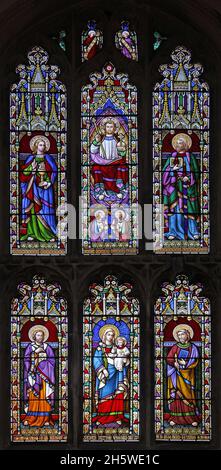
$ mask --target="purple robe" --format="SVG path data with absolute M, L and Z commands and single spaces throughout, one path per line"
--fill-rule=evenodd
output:
M 129 36 L 126 38 L 124 38 L 124 41 L 128 44 L 129 50 L 122 42 L 122 50 L 121 50 L 123 55 L 128 58 L 130 59 L 132 58 L 132 54 L 130 50 L 133 48 L 133 41 Z
M 28 392 L 31 388 L 31 391 L 38 397 L 42 386 L 43 379 L 46 383 L 46 398 L 52 407 L 54 404 L 54 396 L 55 374 L 55 359 L 53 350 L 48 344 L 44 343 L 42 344 L 45 354 L 46 352 L 46 358 L 40 361 L 36 368 L 35 361 L 35 357 L 34 351 L 40 346 L 33 342 L 26 347 L 24 358 L 24 400 L 28 402 Z

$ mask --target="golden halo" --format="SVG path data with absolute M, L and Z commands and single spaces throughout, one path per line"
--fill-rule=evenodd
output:
M 119 210 L 116 210 L 114 215 L 116 216 L 114 217 L 119 217 L 122 213 L 124 220 L 126 216 L 126 215 L 124 211 L 121 209 L 117 209 Z
M 119 330 L 115 325 L 109 324 L 105 324 L 104 326 L 100 328 L 99 333 L 99 334 L 101 341 L 103 337 L 107 330 L 111 329 L 113 330 L 115 334 L 115 339 L 118 335 L 119 337 Z
M 179 331 L 183 330 L 187 330 L 189 332 L 191 340 L 193 338 L 194 334 L 194 332 L 191 326 L 186 324 L 180 324 L 176 326 L 173 330 L 173 336 L 176 341 L 179 342 L 178 333 Z
M 106 216 L 107 215 L 106 211 L 105 211 L 101 209 L 97 209 L 94 213 L 93 215 L 96 217 L 97 215 Z
M 120 124 L 117 118 L 111 116 L 103 118 L 100 124 L 101 126 L 105 126 L 107 124 L 105 123 L 111 122 L 115 125 L 116 129 L 119 129 L 120 128 Z
M 30 147 L 33 152 L 34 148 L 34 147 L 37 140 L 41 140 L 44 141 L 46 149 L 46 151 L 48 151 L 50 147 L 50 142 L 48 138 L 43 135 L 37 135 L 33 137 L 32 138 L 30 141 Z
M 175 150 L 178 150 L 176 149 L 177 145 L 177 141 L 181 138 L 186 142 L 186 146 L 188 150 L 191 148 L 192 144 L 192 140 L 190 136 L 184 133 L 179 133 L 174 136 L 172 140 L 172 145 Z
M 126 221 L 129 220 L 129 214 L 122 209 L 118 209 L 114 212 L 114 216 L 117 218 L 119 218 L 120 213 L 121 214 L 123 215 L 123 219 Z
M 28 333 L 29 339 L 32 341 L 34 341 L 34 334 L 39 331 L 43 332 L 44 336 L 44 342 L 47 341 L 47 340 L 49 336 L 49 332 L 47 328 L 45 326 L 41 325 L 36 325 L 32 327 L 31 327 Z

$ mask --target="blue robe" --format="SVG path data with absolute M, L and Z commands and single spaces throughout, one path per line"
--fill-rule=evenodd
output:
M 98 395 L 99 399 L 107 398 L 115 393 L 118 389 L 120 383 L 124 383 L 124 379 L 126 378 L 127 374 L 127 367 L 125 366 L 122 371 L 118 371 L 113 364 L 108 363 L 106 368 L 108 372 L 109 376 L 106 380 L 106 384 L 100 389 L 101 382 L 96 375 L 96 391 Z M 101 347 L 96 349 L 93 360 L 93 363 L 96 373 L 103 367 L 105 367 L 104 362 L 104 358 L 102 349 Z
M 21 172 L 20 178 L 21 182 L 22 204 L 22 221 L 21 234 L 23 235 L 23 239 L 27 238 L 27 226 L 34 217 L 37 217 L 37 222 L 35 223 L 40 225 L 40 235 L 35 234 L 32 227 L 32 237 L 42 241 L 47 241 L 55 236 L 57 232 L 55 211 L 54 192 L 53 186 L 57 177 L 57 166 L 52 156 L 45 154 L 42 159 L 43 159 L 46 167 L 44 178 L 44 180 L 52 184 L 46 189 L 39 186 L 39 181 L 40 177 L 37 169 L 36 173 L 31 166 L 35 158 L 40 158 L 31 155 L 27 158 Z

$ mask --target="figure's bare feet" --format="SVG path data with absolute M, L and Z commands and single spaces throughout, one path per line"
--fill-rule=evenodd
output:
M 123 423 L 121 422 L 123 421 L 119 420 L 115 422 L 117 422 L 117 424 L 121 425 Z
M 49 426 L 50 424 L 51 423 L 47 422 L 46 421 L 45 426 Z
M 198 423 L 197 422 L 193 422 L 192 425 L 192 426 L 197 427 L 198 425 Z
M 23 426 L 28 426 L 29 424 L 27 420 L 26 421 L 25 420 L 23 424 L 25 425 Z
M 174 240 L 175 237 L 172 235 L 171 235 L 167 238 L 170 240 Z

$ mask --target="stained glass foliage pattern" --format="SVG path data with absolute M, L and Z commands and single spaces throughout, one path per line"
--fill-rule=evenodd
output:
M 81 108 L 81 144 L 82 166 L 82 226 L 83 254 L 136 254 L 138 246 L 138 236 L 137 232 L 138 218 L 137 211 L 138 191 L 138 164 L 137 119 L 137 94 L 136 87 L 129 84 L 127 74 L 117 73 L 113 65 L 108 62 L 101 73 L 96 72 L 90 75 L 91 84 L 82 87 Z
M 167 40 L 167 37 L 162 36 L 159 32 L 155 31 L 154 34 L 154 38 L 153 47 L 154 51 L 157 51 L 161 45 L 163 41 Z
M 209 98 L 209 89 L 207 83 L 199 79 L 203 70 L 201 64 L 191 64 L 191 54 L 185 47 L 179 46 L 171 53 L 172 63 L 161 65 L 159 71 L 163 76 L 163 80 L 155 85 L 153 95 L 153 164 L 154 170 L 153 181 L 154 240 L 156 253 L 209 253 L 209 247 L 209 111 L 210 107 Z
M 61 49 L 65 52 L 66 52 L 67 48 L 66 44 L 66 40 L 67 34 L 65 30 L 63 29 L 64 30 L 60 30 L 57 35 L 52 37 L 52 39 L 56 41 Z
M 116 48 L 120 50 L 121 54 L 128 59 L 138 61 L 138 53 L 137 40 L 137 36 L 135 31 L 130 30 L 130 23 L 127 21 L 122 21 L 121 24 L 121 28 L 115 35 L 115 42 Z
M 19 296 L 13 299 L 11 306 L 11 441 L 16 442 L 60 442 L 67 441 L 68 423 L 68 329 L 66 300 L 60 296 L 60 284 L 47 284 L 42 276 L 35 275 L 31 285 L 24 283 L 19 284 L 18 288 Z
M 11 86 L 10 99 L 10 230 L 11 255 L 61 255 L 66 253 L 66 237 L 63 216 L 66 199 L 66 132 L 67 128 L 66 111 L 66 87 L 56 79 L 60 69 L 55 65 L 48 65 L 49 56 L 45 50 L 36 46 L 28 54 L 28 65 L 19 65 L 16 70 L 20 80 Z
M 82 62 L 89 60 L 95 57 L 103 45 L 103 34 L 101 30 L 97 29 L 97 25 L 95 20 L 90 20 L 87 25 L 87 29 L 82 32 L 81 44 L 82 56 Z
M 84 441 L 104 441 L 112 442 L 135 441 L 139 440 L 139 301 L 131 295 L 132 287 L 129 283 L 119 284 L 116 277 L 109 275 L 104 280 L 104 285 L 92 284 L 90 288 L 90 297 L 85 300 L 83 310 L 83 351 L 84 356 L 83 367 L 83 431 Z
M 175 285 L 165 282 L 162 286 L 162 296 L 156 301 L 154 315 L 155 341 L 155 434 L 157 440 L 174 441 L 209 441 L 211 437 L 211 328 L 210 303 L 208 299 L 201 296 L 202 286 L 198 283 L 190 285 L 188 277 L 183 274 L 176 277 Z

